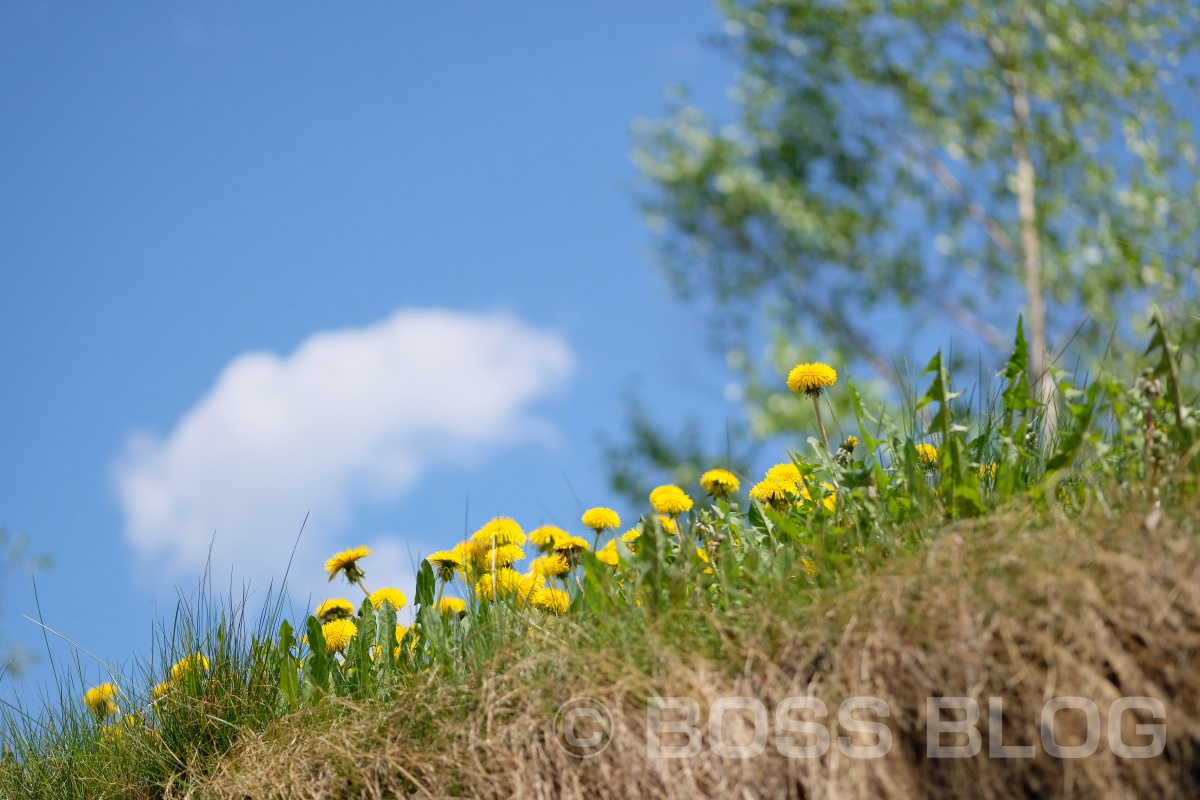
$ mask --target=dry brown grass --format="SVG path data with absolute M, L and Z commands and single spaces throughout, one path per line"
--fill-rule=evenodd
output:
M 1148 524 L 1145 512 L 1081 522 L 999 514 L 978 523 L 958 523 L 941 532 L 919 556 L 897 560 L 850 591 L 826 591 L 813 608 L 801 609 L 783 600 L 758 612 L 728 619 L 695 615 L 661 623 L 628 654 L 584 642 L 574 647 L 547 642 L 505 655 L 470 681 L 445 681 L 433 675 L 391 707 L 327 705 L 243 741 L 206 784 L 188 793 L 196 798 L 380 798 L 393 796 L 511 798 L 762 798 L 1059 797 L 1200 798 L 1200 550 L 1194 505 Z M 829 705 L 833 738 L 837 704 L 848 695 L 875 695 L 889 702 L 894 745 L 883 759 L 847 759 L 835 745 L 820 759 L 786 759 L 771 746 L 754 759 L 725 761 L 706 748 L 692 760 L 649 760 L 646 751 L 646 697 L 652 693 L 696 698 L 704 709 L 721 695 L 755 695 L 771 710 L 784 697 L 811 693 Z M 1123 695 L 1151 695 L 1166 704 L 1167 749 L 1160 757 L 1142 760 L 1116 759 L 1102 740 L 1096 755 L 1078 760 L 1055 760 L 1038 747 L 1035 759 L 988 759 L 987 697 L 1005 698 L 1005 744 L 1039 742 L 1039 713 L 1046 698 L 1070 695 L 1092 698 L 1105 716 L 1111 700 Z M 926 697 L 959 694 L 979 701 L 984 751 L 973 759 L 926 759 Z M 554 742 L 551 719 L 557 705 L 575 694 L 600 698 L 614 714 L 612 744 L 599 756 L 583 761 L 568 756 Z M 726 643 L 720 659 L 689 654 L 679 623 L 711 626 Z M 1060 715 L 1059 741 L 1073 745 L 1083 738 L 1073 715 Z M 1125 741 L 1139 742 L 1126 715 Z

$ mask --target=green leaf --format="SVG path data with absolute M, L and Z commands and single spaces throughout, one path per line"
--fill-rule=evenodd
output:
M 415 601 L 418 606 L 425 606 L 432 605 L 434 601 L 436 585 L 436 580 L 431 566 L 427 560 L 422 560 L 418 572 L 416 584 Z
M 296 644 L 293 627 L 286 619 L 281 622 L 279 633 L 279 648 L 284 653 L 290 653 Z
M 1023 330 L 1023 319 L 1018 317 L 1015 347 L 1006 364 L 1004 372 L 1005 386 L 1001 396 L 1003 412 L 1002 434 L 1011 437 L 1020 434 L 1026 419 L 1026 411 L 1042 405 L 1032 397 L 1028 380 L 1028 347 Z
M 305 661 L 304 674 L 306 682 L 312 686 L 326 690 L 330 689 L 330 660 L 320 621 L 314 616 L 309 616 L 307 623 L 307 631 L 309 654 Z

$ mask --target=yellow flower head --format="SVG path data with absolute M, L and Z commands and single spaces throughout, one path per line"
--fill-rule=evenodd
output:
M 656 518 L 662 527 L 669 533 L 674 534 L 678 534 L 678 526 L 675 520 L 670 517 L 662 515 L 656 516 Z
M 521 527 L 513 519 L 506 517 L 496 517 L 487 523 L 472 536 L 472 541 L 481 542 L 489 546 L 502 545 L 524 545 L 527 538 Z
M 535 591 L 530 601 L 534 607 L 547 612 L 559 615 L 565 614 L 570 607 L 570 597 L 566 592 L 551 588 L 542 588 Z
M 811 397 L 818 396 L 823 388 L 830 387 L 836 383 L 837 377 L 836 371 L 824 363 L 805 363 L 798 365 L 791 370 L 787 378 L 788 388 L 793 392 L 803 392 Z
M 777 481 L 767 478 L 754 485 L 749 492 L 750 498 L 777 510 L 781 510 L 789 506 L 789 490 Z
M 517 593 L 517 602 L 519 607 L 524 607 L 526 602 L 530 601 L 533 595 L 545 585 L 546 581 L 545 577 L 532 571 L 521 576 L 520 583 Z
M 466 604 L 464 600 L 456 597 L 443 597 L 438 604 L 439 612 L 444 616 L 456 616 L 466 611 Z
M 767 471 L 765 476 L 766 480 L 774 482 L 792 494 L 798 494 L 804 483 L 803 476 L 797 465 L 791 462 L 774 465 Z
M 520 588 L 522 575 L 508 567 L 499 569 L 495 572 L 485 574 L 476 582 L 475 590 L 478 596 L 493 601 L 499 598 L 507 597 L 517 593 Z
M 467 540 L 458 544 L 453 548 L 452 552 L 463 565 L 463 571 L 468 580 L 474 580 L 474 576 L 488 569 L 490 565 L 490 546 L 488 542 L 482 541 Z
M 706 472 L 700 477 L 700 485 L 705 492 L 716 499 L 722 499 L 737 491 L 740 487 L 740 482 L 734 474 L 724 469 L 714 469 Z
M 161 699 L 171 692 L 175 685 L 172 681 L 168 679 L 154 686 L 152 690 L 152 696 L 156 701 Z
M 931 470 L 937 470 L 941 468 L 938 462 L 939 453 L 937 447 L 931 444 L 921 443 L 915 445 L 919 461 L 921 467 Z
M 325 568 L 330 582 L 340 573 L 343 573 L 349 582 L 354 583 L 361 581 L 365 574 L 357 564 L 359 560 L 372 555 L 372 550 L 365 546 L 361 546 L 338 553 L 326 561 Z
M 590 546 L 582 537 L 574 536 L 569 536 L 560 540 L 555 547 L 555 552 L 565 554 L 578 552 L 582 550 L 590 550 Z
M 980 466 L 978 472 L 978 476 L 980 480 L 988 479 L 989 478 L 994 480 L 998 473 L 998 462 L 988 462 Z
M 584 526 L 598 533 L 602 531 L 616 528 L 620 526 L 620 519 L 616 512 L 611 509 L 603 507 L 598 507 L 587 510 L 582 516 L 582 522 Z
M 610 540 L 607 544 L 596 552 L 597 559 L 609 566 L 615 567 L 619 565 L 619 556 L 617 552 L 615 540 Z
M 315 616 L 322 622 L 327 622 L 337 619 L 342 619 L 353 615 L 355 608 L 349 601 L 343 598 L 332 598 L 322 602 L 316 609 Z
M 488 557 L 488 567 L 507 567 L 525 558 L 525 554 L 522 548 L 517 545 L 497 545 L 491 552 Z
M 551 552 L 559 539 L 569 536 L 567 532 L 556 526 L 550 525 L 543 525 L 530 532 L 529 537 L 529 542 L 543 552 Z
M 620 537 L 621 541 L 627 544 L 630 544 L 637 541 L 641 537 L 642 533 L 639 529 L 634 528 L 627 531 Z
M 426 559 L 434 569 L 439 579 L 444 582 L 452 581 L 455 571 L 463 569 L 462 557 L 460 552 L 442 550 L 431 554 Z
M 407 603 L 407 599 L 403 592 L 397 589 L 388 587 L 390 588 L 381 588 L 370 594 L 369 599 L 373 607 L 378 611 L 382 606 L 385 601 L 391 604 L 394 610 L 399 610 L 405 607 Z
M 120 712 L 115 699 L 118 694 L 118 689 L 114 684 L 104 683 L 88 690 L 84 696 L 84 701 L 89 710 L 98 718 L 105 719 L 116 715 Z
M 327 653 L 343 652 L 353 637 L 357 635 L 358 629 L 354 622 L 349 619 L 338 619 L 324 624 L 321 629 L 326 643 Z
M 693 505 L 691 498 L 680 488 L 674 485 L 659 486 L 651 492 L 649 498 L 651 505 L 657 513 L 676 516 L 691 509 Z
M 532 561 L 529 566 L 531 572 L 542 575 L 546 577 L 558 577 L 565 574 L 570 571 L 570 566 L 566 558 L 561 554 L 554 554 L 537 558 Z
M 709 563 L 710 559 L 707 550 L 704 548 L 696 547 L 696 553 L 699 560 L 705 563 Z
M 851 435 L 846 437 L 839 447 L 839 449 L 849 452 L 851 452 L 859 445 L 859 439 L 855 436 Z
M 817 566 L 810 560 L 804 557 L 801 561 L 802 570 L 810 577 L 816 578 L 818 574 Z
M 190 673 L 197 673 L 206 672 L 210 666 L 208 659 L 202 654 L 196 653 L 181 659 L 171 667 L 170 674 L 170 680 L 176 682 L 181 681 L 184 677 Z

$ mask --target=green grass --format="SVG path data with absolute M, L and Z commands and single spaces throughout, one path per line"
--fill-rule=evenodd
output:
M 621 562 L 614 568 L 586 552 L 572 557 L 572 573 L 552 585 L 570 590 L 570 611 L 559 617 L 517 597 L 481 600 L 460 577 L 451 587 L 469 601 L 462 615 L 439 614 L 435 600 L 447 589 L 424 563 L 414 591 L 415 626 L 398 632 L 394 609 L 365 602 L 352 617 L 358 633 L 338 653 L 327 647 L 321 620 L 285 620 L 276 604 L 249 620 L 245 602 L 201 591 L 183 600 L 131 680 L 117 676 L 119 715 L 96 714 L 81 702 L 82 660 L 60 670 L 59 696 L 36 719 L 9 708 L 1 734 L 11 753 L 0 764 L 0 796 L 17 798 L 134 797 L 350 797 L 416 791 L 436 796 L 529 794 L 533 785 L 566 797 L 725 792 L 720 763 L 688 762 L 671 781 L 644 763 L 646 699 L 657 694 L 753 693 L 766 699 L 818 685 L 828 702 L 868 687 L 918 715 L 926 693 L 980 692 L 1002 663 L 1031 681 L 1013 696 L 1034 697 L 1046 689 L 1029 676 L 1056 674 L 1062 682 L 1120 671 L 1136 627 L 1172 623 L 1173 628 L 1128 657 L 1182 720 L 1197 719 L 1192 684 L 1176 675 L 1200 629 L 1193 515 L 1198 475 L 1197 417 L 1180 384 L 1181 361 L 1165 332 L 1157 327 L 1142 377 L 1099 377 L 1081 388 L 1059 374 L 1057 426 L 1049 431 L 1025 375 L 1026 353 L 1019 327 L 1017 345 L 996 392 L 965 401 L 938 353 L 922 375 L 927 385 L 900 422 L 865 406 L 846 380 L 827 390 L 848 393 L 859 445 L 830 452 L 815 437 L 785 457 L 799 479 L 775 507 L 747 499 L 748 480 L 729 498 L 696 503 L 673 535 L 647 507 L 636 542 L 614 545 Z M 1063 765 L 989 764 L 928 766 L 915 759 L 845 768 L 807 765 L 781 792 L 813 781 L 865 796 L 891 781 L 916 780 L 928 793 L 953 777 L 1003 787 L 1053 785 Z M 597 761 L 577 762 L 556 749 L 546 722 L 572 693 L 606 698 L 628 740 Z M 1171 743 L 1168 777 L 1123 763 L 1092 774 L 1131 787 L 1184 785 L 1191 765 L 1189 732 Z M 767 786 L 797 766 L 757 761 L 740 779 Z M 917 719 L 900 718 L 896 738 L 918 750 Z M 196 653 L 208 662 L 168 680 L 171 666 Z M 886 674 L 872 683 L 870 652 Z M 981 672 L 971 684 L 961 667 L 975 663 Z

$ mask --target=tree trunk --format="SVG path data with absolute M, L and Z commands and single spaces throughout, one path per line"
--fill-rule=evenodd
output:
M 1040 402 L 1044 404 L 1042 419 L 1042 432 L 1047 433 L 1053 431 L 1056 423 L 1055 385 L 1048 371 L 1047 357 L 1048 351 L 1045 302 L 1043 284 L 1043 262 L 1040 237 L 1036 216 L 1036 193 L 1035 170 L 1029 153 L 1028 140 L 1030 128 L 1030 106 L 1024 83 L 1016 70 L 1010 72 L 1009 85 L 1011 90 L 1014 126 L 1013 145 L 1016 164 L 1016 186 L 1024 284 L 1027 308 L 1027 327 L 1030 338 L 1030 381 Z

